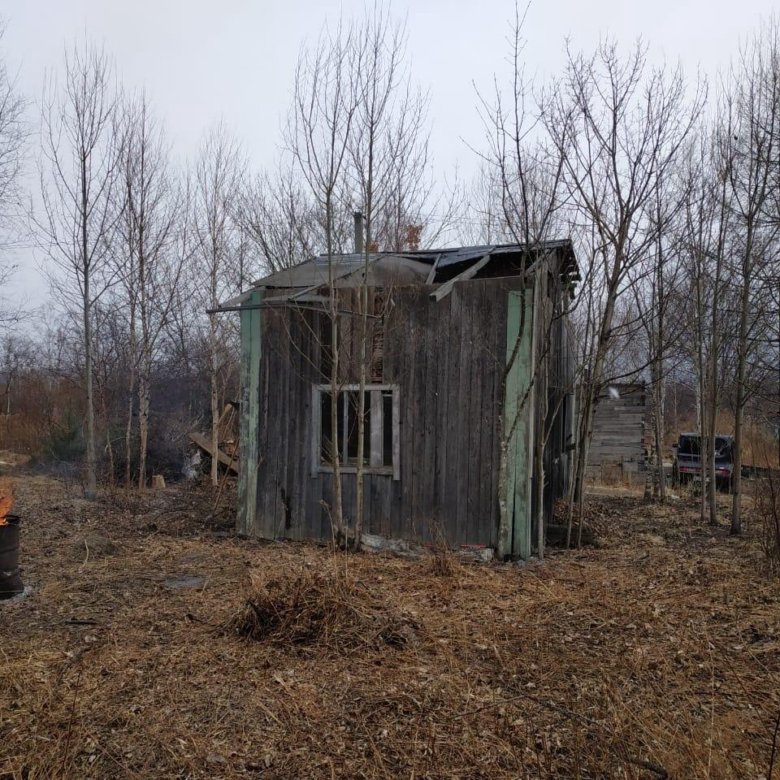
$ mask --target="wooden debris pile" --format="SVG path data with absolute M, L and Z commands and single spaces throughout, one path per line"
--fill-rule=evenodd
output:
M 219 438 L 216 456 L 220 464 L 233 473 L 238 474 L 239 456 L 238 440 L 235 430 L 237 426 L 238 404 L 231 402 L 226 405 L 218 421 Z M 194 431 L 189 434 L 189 439 L 211 458 L 215 457 L 211 434 Z

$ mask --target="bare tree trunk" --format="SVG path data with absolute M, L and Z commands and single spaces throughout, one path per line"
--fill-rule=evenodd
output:
M 653 324 L 651 328 L 650 387 L 652 410 L 652 439 L 654 454 L 652 462 L 652 468 L 654 472 L 653 485 L 653 497 L 664 504 L 666 497 L 663 458 L 664 405 L 663 390 L 663 357 L 661 351 L 659 330 Z
M 585 496 L 584 483 L 585 472 L 588 456 L 588 452 L 592 435 L 592 415 L 589 424 L 585 429 L 583 440 L 581 444 L 582 450 L 581 462 L 578 487 L 579 491 L 577 495 L 577 507 L 578 529 L 576 547 L 581 549 L 582 539 L 582 534 L 584 523 L 584 500 Z
M 567 497 L 567 519 L 566 550 L 571 548 L 574 515 L 574 508 L 576 497 L 576 493 L 577 475 L 579 471 L 580 458 L 581 424 L 582 417 L 581 412 L 581 393 L 582 389 L 581 384 L 575 398 L 575 417 L 576 423 L 574 449 L 571 454 L 572 466 L 570 468 L 569 483 Z
M 139 489 L 145 488 L 147 484 L 146 476 L 148 443 L 150 400 L 150 375 L 151 367 L 148 355 L 142 355 L 143 365 L 139 373 L 138 390 L 139 440 L 139 472 L 138 483 Z
M 663 238 L 660 232 L 662 220 L 659 206 L 657 212 L 657 219 L 660 233 L 657 237 L 658 249 L 655 274 L 655 294 L 657 314 L 653 316 L 655 335 L 655 342 L 653 351 L 651 373 L 653 381 L 654 409 L 654 428 L 656 471 L 659 501 L 663 504 L 666 500 L 666 486 L 663 460 L 665 419 L 664 370 L 664 356 L 667 350 L 666 335 L 666 321 L 665 312 L 667 304 L 665 292 Z
M 535 485 L 537 512 L 536 520 L 537 524 L 537 555 L 540 560 L 544 560 L 545 534 L 544 491 L 546 478 L 544 464 L 544 456 L 547 439 L 548 393 L 549 367 L 549 349 L 546 354 L 541 356 L 538 372 L 536 395 L 537 401 L 538 429 L 535 441 L 535 461 L 534 472 L 536 476 L 536 481 Z M 538 300 L 543 300 L 540 296 Z
M 712 483 L 712 475 L 710 462 L 712 458 L 712 441 L 714 441 L 715 412 L 716 406 L 714 401 L 708 406 L 706 378 L 706 374 L 699 372 L 699 382 L 697 393 L 699 400 L 697 411 L 697 423 L 700 439 L 701 484 L 700 507 L 700 518 L 702 522 L 706 519 L 708 495 L 714 503 L 715 493 Z M 711 512 L 709 522 L 714 525 L 717 521 L 715 513 Z M 704 366 L 706 372 L 706 362 Z
M 359 371 L 357 414 L 357 434 L 358 438 L 357 447 L 355 522 L 354 526 L 355 534 L 355 549 L 359 550 L 364 521 L 364 492 L 365 426 L 366 404 L 365 404 L 368 352 L 368 288 L 367 284 L 368 270 L 368 247 L 365 251 L 365 278 L 359 289 L 360 306 Z M 367 236 L 370 235 L 367 229 Z
M 141 205 L 138 223 L 138 271 L 139 293 L 139 311 L 141 322 L 141 336 L 142 340 L 139 365 L 138 400 L 139 430 L 139 461 L 138 484 L 140 490 L 144 489 L 147 483 L 146 470 L 150 394 L 151 350 L 150 317 L 148 296 L 147 259 L 145 242 L 146 238 L 145 192 L 142 188 Z M 141 151 L 142 167 L 141 173 L 143 185 L 145 149 Z
M 134 308 L 131 304 L 131 311 L 129 331 L 130 344 L 129 348 L 130 360 L 128 379 L 128 391 L 127 414 L 125 433 L 125 485 L 128 489 L 132 482 L 132 442 L 134 402 L 135 398 L 136 361 L 137 343 L 136 345 Z
M 330 407 L 331 421 L 331 430 L 333 431 L 332 450 L 333 490 L 334 499 L 331 511 L 331 520 L 338 535 L 343 538 L 345 545 L 348 541 L 343 515 L 342 488 L 340 455 L 343 444 L 338 437 L 339 393 L 339 358 L 340 352 L 338 342 L 339 336 L 337 315 L 332 311 L 331 318 L 332 363 L 330 380 L 331 388 L 331 403 Z M 335 302 L 335 289 L 332 293 Z
M 89 267 L 86 260 L 89 256 L 88 227 L 89 199 L 87 192 L 87 159 L 82 154 L 81 163 L 81 252 L 86 264 L 83 279 L 83 317 L 85 360 L 85 382 L 87 434 L 86 441 L 86 483 L 85 494 L 88 499 L 94 499 L 96 495 L 96 481 L 95 423 L 92 351 L 91 309 L 92 308 Z
M 749 274 L 743 280 L 743 289 L 741 297 L 739 333 L 737 352 L 736 388 L 734 441 L 734 454 L 732 480 L 732 505 L 730 529 L 730 534 L 738 536 L 741 532 L 741 476 L 743 457 L 743 432 L 746 382 L 747 342 L 747 321 L 750 296 Z M 712 469 L 714 473 L 715 466 L 713 457 Z
M 348 547 L 348 536 L 343 514 L 341 467 L 341 455 L 343 443 L 338 436 L 339 395 L 340 385 L 340 341 L 338 305 L 339 306 L 338 292 L 335 286 L 335 280 L 333 254 L 333 214 L 332 193 L 328 192 L 326 199 L 326 237 L 328 260 L 330 321 L 331 335 L 331 373 L 330 377 L 331 393 L 330 412 L 331 416 L 332 448 L 331 464 L 333 473 L 333 505 L 331 509 L 331 522 L 339 538 L 343 540 L 345 547 Z
M 108 406 L 107 395 L 107 383 L 108 379 L 105 375 L 98 382 L 98 393 L 103 422 L 105 430 L 106 453 L 108 460 L 108 470 L 107 479 L 109 486 L 114 487 L 115 463 L 114 450 L 111 438 L 111 419 Z M 98 376 L 101 376 L 99 371 Z
M 219 396 L 217 336 L 216 315 L 212 313 L 209 317 L 210 329 L 210 362 L 209 366 L 210 390 L 211 430 L 211 442 L 212 452 L 210 472 L 211 484 L 216 487 L 219 485 L 219 474 L 218 470 L 219 464 L 218 455 L 219 449 Z

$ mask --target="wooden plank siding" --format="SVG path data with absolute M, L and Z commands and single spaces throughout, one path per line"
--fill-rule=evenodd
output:
M 471 280 L 454 284 L 452 292 L 440 301 L 430 300 L 430 288 L 421 285 L 394 288 L 389 295 L 392 301 L 385 319 L 383 384 L 398 385 L 400 405 L 400 480 L 384 474 L 364 475 L 365 531 L 391 537 L 429 541 L 441 531 L 448 544 L 496 545 L 498 516 L 497 485 L 499 435 L 504 414 L 500 380 L 506 357 L 508 292 L 524 284 L 517 278 Z M 311 462 L 318 450 L 312 446 L 314 384 L 321 383 L 318 318 L 326 316 L 306 309 L 262 309 L 258 426 L 257 435 L 259 458 L 255 520 L 249 534 L 267 538 L 330 539 L 328 515 L 322 504 L 331 505 L 333 493 L 332 474 L 317 473 Z M 342 478 L 344 515 L 349 522 L 354 516 L 355 474 L 343 474 Z
M 645 386 L 640 383 L 620 383 L 612 385 L 619 397 L 614 398 L 606 387 L 600 397 L 594 413 L 593 436 L 588 455 L 587 471 L 590 478 L 602 478 L 602 468 L 611 467 L 630 468 L 634 470 L 644 469 L 645 460 L 646 412 L 646 397 Z

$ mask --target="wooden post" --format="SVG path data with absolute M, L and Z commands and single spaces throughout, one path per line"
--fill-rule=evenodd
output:
M 524 290 L 510 291 L 508 295 L 506 356 L 507 362 L 511 359 L 518 337 L 520 342 L 515 359 L 508 372 L 504 402 L 504 429 L 507 440 L 507 521 L 511 527 L 499 530 L 499 543 L 498 556 L 513 555 L 526 559 L 531 556 L 531 488 L 533 421 L 531 411 L 534 405 L 533 391 L 529 389 L 533 371 L 532 354 L 534 323 L 534 291 L 532 286 Z M 526 306 L 524 330 L 520 334 L 521 308 Z
M 256 535 L 257 473 L 259 464 L 260 376 L 261 348 L 261 321 L 262 309 L 250 308 L 240 312 L 241 366 L 240 440 L 240 449 L 238 493 L 237 532 L 249 535 Z M 253 293 L 245 305 L 255 308 L 260 304 L 263 294 L 260 290 Z

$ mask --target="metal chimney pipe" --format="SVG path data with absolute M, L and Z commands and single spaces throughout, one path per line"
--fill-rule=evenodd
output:
M 363 236 L 363 214 L 359 211 L 355 211 L 353 215 L 354 219 L 354 250 L 355 254 L 362 254 L 364 249 Z

